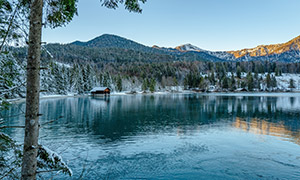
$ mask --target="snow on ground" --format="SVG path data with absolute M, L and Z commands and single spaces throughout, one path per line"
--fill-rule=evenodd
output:
M 295 74 L 283 73 L 282 76 L 277 76 L 276 77 L 274 73 L 271 73 L 271 76 L 274 75 L 277 81 L 277 85 L 278 89 L 283 91 L 290 90 L 289 86 L 290 84 L 290 79 L 293 79 L 295 88 L 293 90 L 294 92 L 300 92 L 300 74 Z M 132 87 L 132 82 L 128 81 L 125 82 L 123 86 L 124 89 L 128 89 L 126 91 L 118 92 L 112 92 L 111 95 L 118 95 L 139 94 L 145 94 L 141 89 L 141 82 L 137 82 L 137 79 L 136 82 Z M 167 86 L 163 88 L 159 86 L 157 86 L 157 88 L 156 92 L 152 93 L 148 92 L 146 93 L 153 94 L 160 94 L 179 93 L 193 93 L 193 91 L 188 90 L 184 90 L 184 86 Z M 49 95 L 45 94 L 41 94 L 41 99 L 48 98 L 56 98 L 71 97 L 78 96 L 77 94 L 71 93 L 66 94 L 68 95 L 63 95 L 53 94 Z M 18 98 L 14 99 L 10 99 L 9 102 L 23 101 L 26 99 L 24 98 Z M 261 77 L 265 80 L 267 73 L 263 74 L 259 74 L 259 77 Z M 215 86 L 210 86 L 209 88 L 212 92 L 215 88 Z M 264 95 L 269 94 L 272 96 L 275 94 L 271 93 L 263 93 Z M 247 73 L 242 73 L 242 77 L 246 77 Z M 231 77 L 231 73 L 227 73 L 227 77 Z M 256 96 L 260 95 L 262 94 L 252 93 Z M 59 63 L 58 64 L 66 66 L 69 66 L 65 64 Z M 207 74 L 203 74 L 204 77 Z M 223 93 L 219 93 L 217 94 L 221 94 Z M 295 93 L 293 94 L 296 95 Z
M 62 67 L 63 67 L 63 66 L 67 68 L 71 68 L 71 66 L 72 65 L 63 63 L 57 62 L 55 62 L 56 64 Z
M 282 89 L 290 89 L 288 88 L 290 84 L 290 79 L 293 79 L 294 81 L 294 86 L 297 87 L 293 90 L 300 90 L 300 74 L 291 74 L 283 73 L 282 76 L 277 76 L 276 78 L 278 85 L 279 88 Z
M 296 74 L 284 73 L 283 72 L 281 76 L 275 76 L 275 74 L 276 73 L 270 73 L 270 75 L 275 77 L 277 82 L 277 85 L 278 89 L 283 90 L 290 90 L 289 86 L 290 84 L 290 79 L 292 79 L 294 80 L 294 84 L 295 88 L 292 90 L 296 91 L 300 91 L 300 74 Z M 259 79 L 261 77 L 265 80 L 268 73 L 263 73 L 265 74 L 258 74 Z M 247 77 L 247 73 L 243 72 L 242 71 L 241 76 L 242 78 L 246 78 Z M 227 77 L 231 77 L 231 72 L 227 72 Z M 254 73 L 251 74 L 254 76 Z M 235 76 L 236 76 L 235 72 L 234 75 Z

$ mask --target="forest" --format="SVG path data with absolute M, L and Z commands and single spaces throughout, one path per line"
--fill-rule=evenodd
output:
M 273 62 L 263 61 L 239 62 L 220 62 L 185 60 L 172 61 L 168 60 L 162 62 L 152 61 L 153 62 L 129 60 L 123 61 L 116 60 L 108 61 L 94 61 L 87 59 L 76 59 L 63 61 L 63 59 L 51 58 L 52 54 L 44 49 L 41 71 L 41 91 L 42 95 L 47 95 L 56 94 L 60 95 L 73 94 L 88 94 L 93 87 L 102 86 L 111 88 L 113 92 L 120 92 L 124 91 L 133 92 L 141 91 L 146 92 L 164 91 L 171 87 L 181 87 L 181 89 L 207 92 L 210 91 L 220 92 L 233 91 L 242 88 L 248 91 L 282 91 L 282 89 L 278 89 L 276 79 L 284 74 L 300 74 L 300 63 Z M 14 53 L 3 54 L 1 60 L 1 69 L 2 79 L 1 88 L 7 98 L 25 97 L 25 74 L 26 54 L 22 51 L 13 51 Z M 296 81 L 289 78 L 291 88 L 296 87 Z M 56 54 L 55 57 L 61 57 Z

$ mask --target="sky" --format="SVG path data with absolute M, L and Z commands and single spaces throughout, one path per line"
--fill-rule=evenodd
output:
M 69 43 L 76 40 L 87 41 L 103 34 L 112 34 L 127 38 L 142 44 L 149 46 L 157 45 L 163 47 L 173 47 L 188 43 L 195 45 L 203 49 L 216 51 L 221 50 L 236 50 L 246 48 L 252 48 L 258 45 L 281 43 L 286 42 L 300 35 L 300 0 L 149 0 L 141 6 L 143 10 L 142 14 L 129 12 L 122 6 L 115 10 L 104 8 L 101 4 L 99 0 L 79 0 L 78 5 L 78 16 L 74 17 L 73 21 L 64 27 L 53 29 L 47 28 L 43 30 L 43 41 L 49 43 Z

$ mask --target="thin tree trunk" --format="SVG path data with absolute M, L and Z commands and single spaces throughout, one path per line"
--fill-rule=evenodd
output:
M 31 0 L 30 15 L 29 43 L 28 51 L 27 74 L 27 90 L 26 95 L 25 132 L 23 153 L 22 172 L 22 180 L 36 180 L 37 158 L 38 145 L 39 127 L 39 102 L 40 80 L 40 67 L 41 45 L 42 24 L 43 4 L 43 0 Z

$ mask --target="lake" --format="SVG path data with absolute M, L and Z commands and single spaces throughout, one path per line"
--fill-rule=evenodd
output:
M 98 98 L 86 97 L 41 99 L 41 123 L 62 117 L 57 121 L 42 127 L 40 131 L 40 143 L 61 154 L 74 173 L 73 177 L 61 175 L 55 177 L 55 179 L 77 179 L 81 176 L 86 179 L 224 179 L 300 179 L 300 94 L 178 94 L 156 95 L 138 95 L 112 96 L 108 98 Z M 25 109 L 25 103 L 19 103 L 13 105 L 9 110 L 2 112 L 3 116 L 14 115 L 6 121 L 10 125 L 24 125 L 24 118 L 22 113 Z M 21 142 L 23 138 L 23 129 L 8 129 L 4 131 Z

